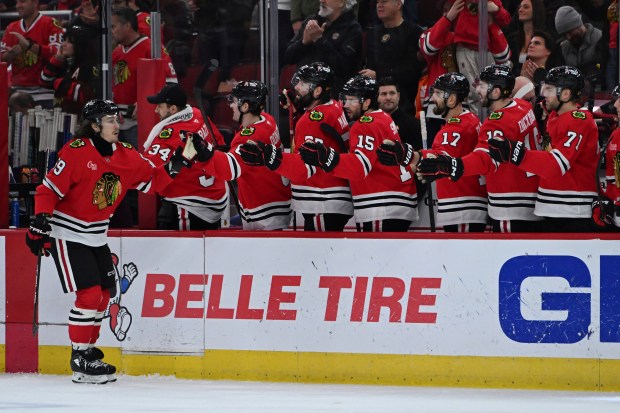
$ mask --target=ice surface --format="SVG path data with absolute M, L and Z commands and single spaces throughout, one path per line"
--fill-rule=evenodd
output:
M 0 374 L 0 412 L 82 412 L 87 413 L 148 412 L 262 413 L 327 413 L 331 412 L 366 413 L 519 413 L 545 412 L 580 413 L 586 412 L 607 413 L 620 413 L 620 393 L 499 390 L 343 385 L 184 380 L 171 377 L 145 376 L 140 377 L 119 375 L 118 382 L 103 385 L 73 384 L 68 376 L 25 374 Z

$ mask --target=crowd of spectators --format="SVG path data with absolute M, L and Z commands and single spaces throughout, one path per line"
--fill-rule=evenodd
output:
M 584 76 L 583 100 L 592 99 L 595 93 L 606 96 L 618 83 L 618 0 L 441 0 L 430 2 L 409 0 L 279 0 L 278 4 L 280 85 L 290 85 L 290 74 L 305 65 L 321 61 L 334 71 L 335 80 L 330 97 L 337 98 L 344 84 L 355 75 L 362 75 L 379 82 L 379 106 L 393 116 L 404 141 L 421 150 L 419 114 L 424 111 L 428 136 L 432 139 L 445 120 L 436 114 L 429 89 L 438 77 L 449 72 L 461 72 L 471 86 L 463 105 L 475 114 L 482 108 L 474 85 L 482 69 L 479 65 L 479 30 L 480 10 L 486 10 L 488 23 L 486 64 L 507 65 L 516 78 L 523 97 L 535 106 L 540 84 L 549 69 L 563 65 L 578 68 Z M 234 68 L 246 59 L 260 65 L 258 31 L 260 23 L 257 0 L 163 0 L 156 4 L 147 0 L 114 0 L 110 26 L 113 42 L 113 95 L 125 118 L 121 135 L 136 146 L 136 81 L 128 54 L 140 45 L 142 58 L 150 54 L 151 12 L 157 7 L 161 13 L 162 56 L 171 63 L 165 81 L 180 82 L 189 96 L 202 89 L 216 67 L 219 86 L 213 93 L 227 93 L 221 83 L 255 79 L 235 78 Z M 44 103 L 45 92 L 53 93 L 53 105 L 77 114 L 85 102 L 101 95 L 100 55 L 101 0 L 0 0 L 0 11 L 17 11 L 20 19 L 3 28 L 1 59 L 12 64 L 12 86 L 14 90 L 32 92 L 37 104 Z M 73 18 L 61 24 L 49 18 L 40 19 L 39 10 L 74 10 Z M 279 127 L 284 144 L 289 143 L 287 117 L 281 113 Z M 216 123 L 231 121 L 213 116 Z M 44 21 L 47 27 L 45 31 L 37 29 Z M 200 73 L 189 82 L 190 73 Z

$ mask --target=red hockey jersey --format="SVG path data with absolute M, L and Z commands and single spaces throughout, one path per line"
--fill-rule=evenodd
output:
M 347 215 L 353 215 L 353 208 L 348 180 L 324 172 L 323 170 L 306 165 L 295 149 L 295 154 L 284 154 L 282 164 L 277 172 L 291 180 L 292 188 L 292 207 L 296 212 L 313 214 L 332 213 Z M 349 126 L 346 120 L 341 103 L 335 100 L 331 100 L 306 111 L 299 119 L 295 127 L 294 144 L 296 149 L 307 140 L 321 142 L 326 146 L 332 148 L 340 153 L 345 153 L 348 149 L 348 136 Z M 343 140 L 339 139 L 335 135 L 341 136 Z
M 472 175 L 463 177 L 456 182 L 446 179 L 436 181 L 437 199 L 437 224 L 442 225 L 449 225 L 471 223 L 487 223 L 487 193 L 484 177 Z M 462 158 L 472 152 L 478 143 L 478 136 L 480 128 L 480 123 L 477 116 L 465 109 L 460 115 L 450 118 L 435 136 L 431 150 L 422 151 L 425 158 L 428 153 L 445 154 L 454 157 Z
M 231 144 L 230 152 L 215 151 L 212 159 L 204 165 L 207 172 L 221 179 L 228 180 L 237 180 L 238 190 L 238 198 L 241 209 L 240 214 L 243 221 L 243 228 L 247 230 L 272 230 L 288 228 L 290 222 L 291 206 L 291 190 L 287 179 L 265 168 L 250 167 L 241 160 L 238 147 L 249 140 L 272 144 L 279 148 L 282 147 L 277 126 L 274 119 L 269 115 L 263 114 L 259 121 L 238 130 Z
M 35 213 L 47 213 L 53 215 L 50 223 L 52 228 L 51 237 L 93 246 L 101 246 L 107 244 L 107 231 L 111 217 L 126 193 L 128 189 L 137 189 L 144 192 L 153 192 L 162 190 L 173 181 L 162 167 L 157 168 L 127 143 L 113 143 L 113 154 L 104 158 L 96 149 L 91 139 L 75 139 L 64 146 L 59 153 L 59 157 L 53 169 L 47 174 L 42 183 L 37 187 L 35 197 Z
M 617 128 L 612 134 L 606 149 L 605 158 L 606 163 L 605 180 L 605 194 L 614 204 L 616 208 L 620 206 L 620 129 Z M 620 227 L 620 217 L 618 214 L 614 214 L 614 225 Z
M 448 72 L 444 66 L 443 57 L 444 49 L 450 45 L 454 44 L 455 35 L 452 31 L 452 22 L 443 16 L 429 29 L 422 34 L 419 41 L 419 45 L 420 51 L 427 63 L 428 69 L 428 84 L 432 85 L 437 77 Z M 500 28 L 495 24 L 489 25 L 488 34 L 489 50 L 492 54 L 497 64 L 505 64 L 510 60 L 511 52 L 506 38 Z
M 213 176 L 206 174 L 203 168 L 198 164 L 194 164 L 189 168 L 183 168 L 175 178 L 174 183 L 160 192 L 161 196 L 206 221 L 210 223 L 219 221 L 228 204 L 228 199 L 226 185 L 224 181 Z M 211 134 L 199 110 L 188 105 L 185 109 L 157 124 L 157 130 L 152 131 L 156 136 L 145 150 L 144 156 L 149 159 L 156 165 L 162 165 L 168 162 L 176 149 L 183 144 L 181 137 L 181 131 L 196 133 L 215 146 L 224 144 L 224 139 L 215 126 L 211 123 Z
M 524 142 L 525 146 L 530 149 L 540 149 L 540 138 L 531 104 L 520 99 L 514 99 L 506 106 L 491 113 L 483 123 L 479 135 L 478 144 L 472 153 L 462 158 L 464 166 L 464 176 L 479 175 L 485 175 L 488 194 L 488 215 L 495 220 L 541 220 L 534 213 L 539 181 L 537 176 L 522 170 L 512 164 L 506 163 L 498 165 L 493 162 L 488 153 L 488 139 L 492 137 L 507 138 Z
M 400 141 L 397 128 L 390 115 L 380 110 L 374 110 L 365 114 L 352 124 L 350 132 L 350 153 L 341 155 L 339 163 L 331 173 L 336 176 L 349 180 L 353 201 L 355 222 L 360 223 L 389 219 L 396 219 L 412 221 L 418 220 L 416 188 L 411 170 L 401 166 L 397 168 L 383 165 L 377 160 L 376 149 L 386 138 L 395 141 Z
M 120 108 L 126 111 L 122 114 L 131 116 L 131 113 L 127 113 L 127 109 L 129 105 L 135 105 L 137 100 L 137 89 L 138 81 L 136 72 L 137 68 L 138 60 L 144 58 L 151 58 L 150 38 L 146 37 L 141 37 L 129 46 L 118 45 L 112 52 L 113 80 L 113 89 L 114 101 L 118 104 Z M 175 71 L 167 51 L 162 47 L 161 57 L 167 64 L 165 73 L 166 83 L 176 83 L 177 79 Z
M 479 18 L 478 11 L 478 1 L 466 0 L 466 7 L 459 14 L 455 22 L 454 35 L 455 33 L 454 42 L 457 44 L 462 44 L 467 47 L 474 50 L 478 50 L 478 43 L 479 33 L 478 22 Z M 489 0 L 496 4 L 500 8 L 497 12 L 493 14 L 494 24 L 501 28 L 509 24 L 511 17 L 507 10 L 503 6 L 501 0 Z
M 4 32 L 1 43 L 2 49 L 10 48 L 20 43 L 18 38 L 11 33 L 18 33 L 38 44 L 40 48 L 39 55 L 35 54 L 32 49 L 24 52 L 17 56 L 12 64 L 12 83 L 14 86 L 29 87 L 38 87 L 40 75 L 46 62 L 59 51 L 63 38 L 62 38 L 64 31 L 60 23 L 56 20 L 50 17 L 38 14 L 32 24 L 26 29 L 23 19 L 10 23 Z
M 540 181 L 535 211 L 536 215 L 544 217 L 575 218 L 591 218 L 591 205 L 597 195 L 598 135 L 598 130 L 591 112 L 582 109 L 566 112 L 560 115 L 553 111 L 549 116 L 547 122 L 547 132 L 551 139 L 549 151 L 527 151 L 520 166 L 522 170 L 534 173 L 540 177 Z

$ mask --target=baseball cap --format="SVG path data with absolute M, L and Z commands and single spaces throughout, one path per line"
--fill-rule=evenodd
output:
M 179 84 L 175 83 L 171 83 L 166 85 L 159 91 L 157 95 L 149 96 L 147 97 L 147 101 L 152 104 L 166 103 L 170 105 L 175 105 L 181 107 L 185 107 L 187 103 L 187 96 Z

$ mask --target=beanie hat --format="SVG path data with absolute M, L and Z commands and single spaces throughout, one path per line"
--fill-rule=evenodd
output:
M 557 9 L 555 17 L 555 23 L 556 31 L 561 35 L 583 25 L 583 23 L 580 14 L 573 8 L 569 6 L 563 6 Z

